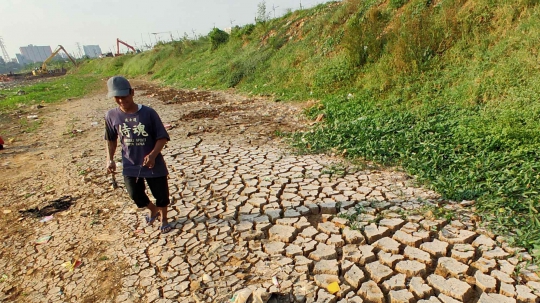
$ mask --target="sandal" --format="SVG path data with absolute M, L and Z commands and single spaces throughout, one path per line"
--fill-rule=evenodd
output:
M 170 232 L 172 230 L 172 226 L 168 223 L 166 224 L 161 226 L 160 229 L 162 234 L 164 234 Z
M 149 226 L 153 225 L 154 221 L 159 217 L 159 213 L 157 214 L 153 217 L 149 216 L 151 215 L 146 215 L 145 218 L 147 225 Z

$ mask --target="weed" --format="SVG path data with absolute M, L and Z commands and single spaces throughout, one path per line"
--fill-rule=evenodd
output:
M 540 70 L 538 66 L 538 44 L 540 40 L 537 1 L 528 0 L 499 2 L 484 0 L 467 3 L 460 1 L 392 0 L 385 5 L 379 0 L 331 2 L 312 9 L 288 12 L 284 17 L 268 20 L 266 8 L 260 10 L 259 23 L 234 28 L 228 42 L 210 52 L 211 42 L 208 36 L 185 37 L 180 48 L 169 42 L 143 54 L 85 62 L 69 80 L 86 84 L 88 75 L 99 84 L 100 77 L 118 74 L 145 76 L 151 70 L 154 79 L 183 88 L 206 87 L 213 89 L 235 88 L 238 92 L 252 95 L 267 94 L 278 96 L 282 100 L 321 100 L 305 112 L 312 118 L 324 113 L 324 121 L 305 131 L 291 136 L 292 144 L 301 152 L 347 151 L 348 158 L 401 167 L 421 185 L 428 186 L 450 200 L 477 200 L 476 207 L 483 220 L 496 232 L 509 234 L 516 245 L 531 249 L 540 245 L 540 231 L 538 189 L 540 185 L 540 101 Z M 37 86 L 26 96 L 9 97 L 0 104 L 0 109 L 35 100 L 50 102 L 81 94 L 73 92 L 80 84 L 69 84 L 67 88 L 58 82 L 58 86 Z M 450 221 L 456 214 L 442 210 L 437 216 Z M 340 170 L 330 167 L 323 172 L 333 175 Z
M 102 261 L 110 260 L 109 259 L 109 257 L 107 256 L 102 256 L 97 260 Z

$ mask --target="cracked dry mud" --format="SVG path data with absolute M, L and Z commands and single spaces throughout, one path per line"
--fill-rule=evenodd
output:
M 144 213 L 135 208 L 122 189 L 112 190 L 103 169 L 105 153 L 101 125 L 103 114 L 115 104 L 100 95 L 49 106 L 39 112 L 43 126 L 35 133 L 21 134 L 0 158 L 6 177 L 1 181 L 3 200 L 0 299 L 10 302 L 247 302 L 322 302 L 539 302 L 540 280 L 526 251 L 501 243 L 502 239 L 482 229 L 469 209 L 470 202 L 442 201 L 436 193 L 415 185 L 414 180 L 402 172 L 350 166 L 326 155 L 298 155 L 288 150 L 276 133 L 304 128 L 300 107 L 221 93 L 192 91 L 183 92 L 139 82 L 136 101 L 157 109 L 165 123 L 173 126 L 164 155 L 170 171 L 172 233 L 160 235 L 157 226 L 145 226 Z M 74 201 L 70 208 L 54 213 L 52 221 L 42 222 L 35 216 L 22 216 L 19 210 L 44 207 L 46 203 L 67 195 Z M 431 207 L 441 207 L 456 216 L 451 222 L 432 216 Z M 81 265 L 72 270 L 62 264 L 80 259 Z M 338 283 L 340 290 L 332 295 L 327 288 L 333 281 Z M 35 240 L 43 236 L 53 236 L 47 243 L 38 245 Z

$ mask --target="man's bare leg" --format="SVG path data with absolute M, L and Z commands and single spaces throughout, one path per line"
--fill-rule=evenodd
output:
M 161 229 L 162 233 L 165 233 L 171 230 L 172 227 L 168 224 L 168 220 L 167 215 L 168 207 L 166 206 L 164 207 L 157 207 L 157 208 L 159 211 L 161 218 Z

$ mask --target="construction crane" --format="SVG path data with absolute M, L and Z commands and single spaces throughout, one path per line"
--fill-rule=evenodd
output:
M 0 47 L 2 51 L 2 56 L 4 60 L 6 63 L 10 62 L 11 60 L 6 50 L 3 42 L 3 38 L 1 37 L 0 37 Z
M 76 67 L 77 64 L 74 58 L 64 49 L 62 45 L 58 45 L 57 49 L 42 63 L 41 69 L 32 71 L 33 75 L 36 76 L 40 74 L 44 74 L 48 73 L 47 67 L 47 63 L 48 63 L 60 52 L 58 51 L 62 50 Z
M 124 45 L 133 51 L 133 53 L 137 53 L 137 50 L 132 46 L 121 40 L 117 38 L 117 51 L 116 56 L 121 56 L 122 54 L 120 52 L 120 44 L 122 44 Z

